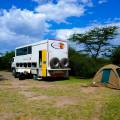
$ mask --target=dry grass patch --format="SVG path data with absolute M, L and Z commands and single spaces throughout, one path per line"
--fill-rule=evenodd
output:
M 68 80 L 50 82 L 40 81 L 29 80 L 19 81 L 18 79 L 14 79 L 9 72 L 0 72 L 0 75 L 3 75 L 3 77 L 8 80 L 1 80 L 0 83 L 0 119 L 3 120 L 119 120 L 120 116 L 120 91 L 106 88 L 104 87 L 81 87 L 84 86 L 89 86 L 90 82 L 90 80 L 83 80 L 72 77 Z

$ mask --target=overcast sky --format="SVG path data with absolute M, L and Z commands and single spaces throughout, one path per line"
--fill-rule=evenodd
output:
M 65 39 L 69 38 L 70 35 L 74 33 L 82 33 L 96 26 L 113 25 L 115 25 L 120 26 L 120 0 L 0 0 L 0 52 L 3 52 L 13 50 L 18 46 L 38 41 L 44 39 L 49 39 L 54 38 L 61 39 Z M 120 39 L 119 35 L 113 42 L 113 43 L 118 44 L 120 44 Z

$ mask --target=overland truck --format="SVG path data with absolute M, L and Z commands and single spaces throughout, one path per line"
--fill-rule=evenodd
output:
M 68 52 L 68 42 L 63 40 L 54 40 L 51 39 L 47 40 L 43 40 L 36 43 L 31 44 L 19 47 L 18 46 L 15 50 L 15 57 L 13 58 L 11 66 L 13 75 L 16 77 L 19 77 L 19 79 L 23 76 L 30 75 L 35 76 L 39 78 L 56 77 L 61 77 L 68 78 L 69 76 L 68 72 L 69 70 L 68 65 L 69 67 Z

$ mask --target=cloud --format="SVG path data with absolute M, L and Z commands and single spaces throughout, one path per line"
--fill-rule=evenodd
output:
M 56 38 L 61 39 L 65 39 L 65 40 L 69 38 L 72 34 L 77 33 L 84 33 L 90 29 L 91 29 L 91 25 L 90 27 L 80 28 L 64 29 L 61 29 L 56 31 Z
M 4 51 L 13 49 L 18 46 L 24 44 L 33 42 L 38 41 L 43 38 L 44 38 L 45 35 L 50 32 L 50 26 L 52 26 L 51 21 L 54 21 L 59 23 L 63 22 L 67 22 L 67 18 L 72 17 L 78 17 L 83 16 L 86 10 L 85 6 L 90 6 L 92 5 L 92 1 L 90 0 L 59 0 L 55 2 L 54 0 L 31 0 L 33 1 L 37 3 L 37 4 L 36 8 L 32 11 L 25 9 L 21 9 L 14 7 L 8 10 L 0 9 L 0 51 Z
M 85 11 L 84 7 L 83 5 L 79 5 L 77 2 L 77 0 L 68 0 L 70 1 L 66 0 L 59 0 L 57 4 L 55 4 L 51 2 L 46 4 L 40 5 L 35 9 L 36 11 L 37 12 L 45 15 L 48 21 L 51 20 L 58 22 L 63 22 L 67 19 L 66 18 L 74 16 L 79 17 L 83 15 Z
M 63 2 L 68 3 L 72 3 L 77 4 L 75 3 L 79 4 L 77 3 L 81 4 L 85 4 L 89 6 L 93 5 L 92 0 L 31 0 L 33 1 L 38 3 L 38 4 L 51 3 L 56 3 L 56 4 L 62 1 Z
M 107 0 L 99 0 L 98 3 L 101 4 L 107 3 Z
M 68 40 L 66 39 L 70 38 L 71 35 L 75 33 L 84 33 L 90 30 L 91 29 L 93 29 L 95 27 L 100 27 L 111 26 L 115 26 L 119 27 L 118 30 L 118 34 L 114 40 L 113 39 L 111 43 L 114 45 L 116 45 L 120 44 L 120 22 L 115 22 L 117 23 L 102 24 L 95 24 L 82 28 L 78 28 L 66 29 L 62 29 L 56 30 L 56 38 L 61 39 Z
M 53 0 L 33 0 L 31 1 L 35 2 L 39 4 L 43 4 L 51 1 Z
M 18 34 L 22 34 L 32 36 L 37 36 L 38 34 L 40 35 L 44 33 L 44 31 L 48 30 L 46 29 L 48 26 L 49 25 L 45 22 L 45 18 L 43 14 L 36 14 L 31 11 L 27 10 L 24 10 L 13 8 L 8 11 L 4 10 L 3 12 L 3 16 L 0 16 L 0 22 L 1 20 L 0 24 L 1 26 L 7 28 L 9 30 Z M 41 27 L 43 31 L 40 31 L 40 29 Z
M 33 0 L 35 1 L 39 4 L 38 5 L 35 10 L 36 12 L 41 13 L 45 15 L 48 21 L 52 20 L 56 22 L 65 22 L 68 17 L 79 17 L 83 15 L 84 15 L 85 11 L 86 11 L 85 6 L 89 6 L 89 7 L 93 6 L 93 4 L 91 0 L 58 0 L 55 4 L 55 1 L 53 0 L 45 0 L 45 4 L 40 4 L 43 3 L 43 0 Z
M 25 9 L 23 10 L 15 8 L 13 8 L 8 11 L 4 10 L 1 11 L 0 18 L 0 50 L 9 50 L 14 48 L 19 45 L 32 42 L 37 41 L 44 36 L 47 31 L 48 33 L 48 30 L 49 26 L 45 20 L 45 16 L 44 15 L 39 13 L 35 13 L 31 11 Z

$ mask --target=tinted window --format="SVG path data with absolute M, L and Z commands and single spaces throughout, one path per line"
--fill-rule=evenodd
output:
M 25 55 L 33 53 L 32 52 L 32 48 L 33 47 L 29 46 L 27 47 L 16 49 L 16 56 Z
M 32 52 L 32 47 L 30 46 L 28 46 L 28 54 L 31 54 Z
M 17 49 L 16 52 L 16 56 L 22 55 L 21 54 L 21 49 Z
M 22 49 L 22 55 L 26 55 L 27 53 L 27 47 L 23 48 Z
M 22 67 L 22 65 L 24 64 L 20 63 L 20 67 Z
M 27 53 L 27 47 L 23 48 L 21 48 L 16 50 L 16 54 L 17 56 L 22 55 L 26 55 Z
M 32 67 L 37 67 L 37 64 L 36 63 L 32 63 Z
M 16 63 L 16 65 L 18 68 L 20 64 L 18 63 Z
M 31 67 L 31 63 L 28 63 L 28 67 Z
M 24 67 L 27 67 L 27 63 L 24 63 Z

